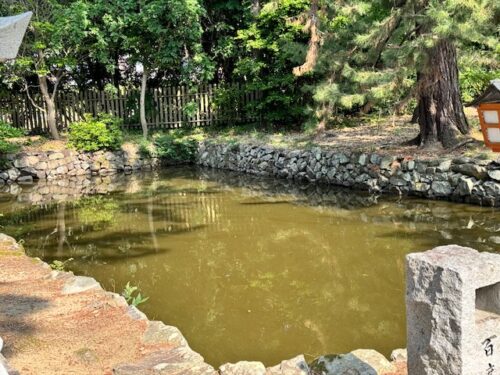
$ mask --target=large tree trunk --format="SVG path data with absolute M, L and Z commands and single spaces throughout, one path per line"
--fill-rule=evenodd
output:
M 251 2 L 250 9 L 251 13 L 254 18 L 258 17 L 259 14 L 261 10 L 261 7 L 260 0 L 252 0 Z
M 143 68 L 142 79 L 141 83 L 140 104 L 140 120 L 144 139 L 145 138 L 147 138 L 148 134 L 148 128 L 146 119 L 145 106 L 146 89 L 147 87 L 148 72 L 144 64 Z
M 308 44 L 308 48 L 305 61 L 303 65 L 293 68 L 293 74 L 296 76 L 301 76 L 312 71 L 316 65 L 318 58 L 321 39 L 319 31 L 319 19 L 318 15 L 319 7 L 319 0 L 312 0 L 311 3 L 309 14 L 305 29 L 310 32 L 310 38 Z
M 49 95 L 47 77 L 45 76 L 39 76 L 39 81 L 41 93 L 47 108 L 47 122 L 52 138 L 56 140 L 60 139 L 57 127 L 56 116 L 56 110 L 54 96 Z
M 459 85 L 456 48 L 449 40 L 441 40 L 432 48 L 427 51 L 428 60 L 425 67 L 418 75 L 418 109 L 414 116 L 418 118 L 420 133 L 418 139 L 421 147 L 433 147 L 442 145 L 446 148 L 456 145 L 458 132 L 465 134 L 469 134 L 469 125 L 465 116 L 461 99 Z

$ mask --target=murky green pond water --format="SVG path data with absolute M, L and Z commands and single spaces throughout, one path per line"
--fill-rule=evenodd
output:
M 140 308 L 151 317 L 179 327 L 193 348 L 215 366 L 227 361 L 260 360 L 270 365 L 303 352 L 310 358 L 321 354 L 347 352 L 357 348 L 374 348 L 388 355 L 392 349 L 405 346 L 404 258 L 407 253 L 429 249 L 437 245 L 455 243 L 489 251 L 500 250 L 500 211 L 489 208 L 411 199 L 377 198 L 336 189 L 298 186 L 286 181 L 263 179 L 191 168 L 174 168 L 161 173 L 124 178 L 112 188 L 115 192 L 68 200 L 64 193 L 58 194 L 56 182 L 42 191 L 37 188 L 26 188 L 16 196 L 0 193 L 1 230 L 23 240 L 30 255 L 49 261 L 75 258 L 67 267 L 76 273 L 93 276 L 109 290 L 121 291 L 129 280 L 151 299 Z M 43 203 L 43 194 L 55 188 L 55 201 Z

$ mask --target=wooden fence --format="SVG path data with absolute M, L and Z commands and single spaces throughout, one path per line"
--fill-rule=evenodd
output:
M 256 122 L 260 120 L 251 108 L 256 105 L 261 96 L 259 92 L 243 90 L 243 86 L 239 84 L 224 85 L 206 84 L 191 89 L 185 86 L 156 88 L 148 90 L 146 101 L 146 116 L 149 127 L 154 128 L 173 129 L 185 126 L 209 126 L 217 123 L 246 122 Z M 135 128 L 140 126 L 139 117 L 139 90 L 132 90 L 121 90 L 117 93 L 109 93 L 104 91 L 90 90 L 83 92 L 70 92 L 60 91 L 56 101 L 58 126 L 62 129 L 67 128 L 70 123 L 81 120 L 86 112 L 93 115 L 104 112 L 120 117 L 127 128 Z M 46 113 L 38 107 L 45 108 L 45 104 L 39 95 L 33 96 L 34 105 L 24 93 L 0 98 L 0 120 L 4 121 L 34 133 L 47 132 Z M 231 97 L 230 105 L 220 108 L 215 105 L 215 98 L 222 88 L 226 94 Z

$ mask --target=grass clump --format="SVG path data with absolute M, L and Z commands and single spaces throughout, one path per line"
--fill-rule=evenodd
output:
M 2 140 L 10 138 L 16 138 L 25 136 L 25 132 L 21 129 L 14 127 L 7 123 L 2 121 L 0 121 L 0 140 Z

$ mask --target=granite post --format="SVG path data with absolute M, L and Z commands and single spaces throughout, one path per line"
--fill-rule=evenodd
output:
M 473 249 L 452 245 L 435 248 L 426 252 L 407 255 L 407 289 L 406 293 L 408 352 L 408 375 L 495 375 L 500 373 L 500 254 L 480 253 Z

